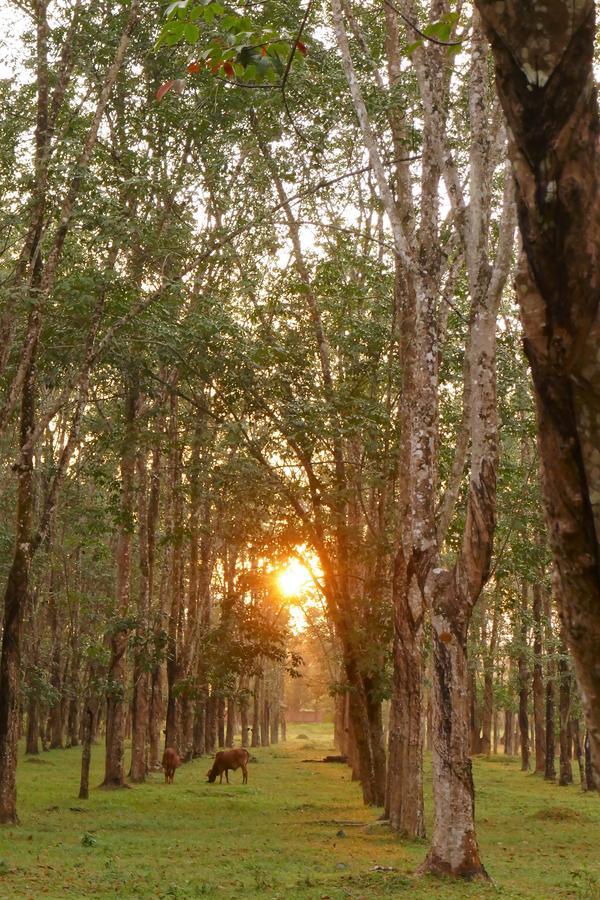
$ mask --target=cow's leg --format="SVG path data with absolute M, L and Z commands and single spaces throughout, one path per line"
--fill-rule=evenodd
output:
M 230 770 L 226 769 L 225 772 L 226 780 L 227 784 L 229 784 L 228 771 Z
M 247 769 L 246 765 L 242 765 L 243 779 L 243 784 L 247 784 L 248 779 L 247 774 Z

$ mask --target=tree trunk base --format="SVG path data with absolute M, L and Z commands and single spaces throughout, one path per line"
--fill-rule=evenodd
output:
M 10 812 L 12 813 L 0 814 L 0 825 L 20 825 L 20 820 L 16 812 Z
M 485 868 L 479 859 L 478 855 L 467 857 L 458 867 L 452 867 L 448 861 L 438 856 L 437 854 L 430 852 L 417 871 L 417 875 L 423 875 L 430 874 L 438 877 L 453 878 L 460 878 L 469 881 L 484 881 L 489 882 L 491 880 Z
M 101 783 L 98 787 L 101 789 L 111 790 L 115 789 L 131 789 L 131 785 L 123 781 L 106 782 L 106 781 Z

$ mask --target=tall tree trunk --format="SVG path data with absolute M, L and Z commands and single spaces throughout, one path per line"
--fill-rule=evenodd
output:
M 129 610 L 130 594 L 132 530 L 134 495 L 134 480 L 136 453 L 136 426 L 137 387 L 133 378 L 128 378 L 126 392 L 125 431 L 122 445 L 120 462 L 121 486 L 120 518 L 116 552 L 116 613 L 118 617 L 110 631 L 110 658 L 107 682 L 105 772 L 102 787 L 117 788 L 126 786 L 124 771 L 124 749 L 126 718 L 126 659 L 129 631 L 126 619 Z
M 495 719 L 494 702 L 494 668 L 499 622 L 499 604 L 495 601 L 493 610 L 489 644 L 487 644 L 487 629 L 485 625 L 485 610 L 483 614 L 482 639 L 484 650 L 483 668 L 484 672 L 484 691 L 483 708 L 481 752 L 489 756 L 492 749 L 492 725 Z M 494 743 L 496 742 L 495 731 L 494 732 Z M 497 751 L 495 745 L 493 753 Z
M 260 719 L 261 697 L 261 681 L 260 676 L 256 675 L 254 681 L 253 704 L 252 734 L 251 741 L 251 747 L 254 748 L 260 746 Z
M 545 773 L 546 767 L 546 748 L 543 667 L 542 652 L 543 645 L 542 640 L 543 631 L 542 612 L 542 588 L 537 582 L 533 587 L 533 650 L 534 656 L 533 679 L 533 704 L 535 735 L 535 773 Z
M 32 690 L 28 702 L 27 728 L 26 747 L 25 751 L 27 755 L 35 755 L 39 754 L 39 730 L 40 726 L 39 711 L 39 700 Z
M 595 7 L 593 0 L 551 0 L 543 4 L 528 3 L 525 9 L 521 0 L 476 0 L 493 50 L 498 91 L 509 127 L 520 225 L 525 255 L 516 284 L 525 337 L 525 349 L 532 371 L 538 421 L 543 490 L 551 544 L 559 583 L 558 601 L 588 723 L 594 763 L 600 771 L 600 575 L 600 467 L 597 460 L 600 443 L 600 315 L 600 172 L 598 108 L 594 67 Z
M 573 784 L 573 778 L 571 758 L 572 751 L 571 716 L 571 674 L 564 637 L 564 630 L 561 629 L 561 637 L 559 663 L 559 711 L 560 733 L 560 770 L 558 784 L 562 786 Z
M 591 751 L 591 743 L 589 731 L 586 731 L 584 742 L 585 772 L 586 786 L 586 790 L 594 790 L 599 789 L 592 764 Z
M 8 578 L 4 600 L 4 612 L 0 666 L 0 824 L 14 824 L 18 822 L 17 807 L 16 772 L 19 719 L 21 645 L 23 618 L 28 599 L 31 556 L 33 497 L 33 451 L 22 452 L 22 461 L 18 471 L 16 526 L 16 539 L 13 559 Z M 20 447 L 25 447 L 34 424 L 35 398 L 35 369 L 33 361 L 27 371 L 22 390 L 20 418 Z
M 179 645 L 179 636 L 183 602 L 182 567 L 182 543 L 183 521 L 181 486 L 181 448 L 179 444 L 177 398 L 172 396 L 169 434 L 171 443 L 171 482 L 170 486 L 171 498 L 171 532 L 172 538 L 170 579 L 169 580 L 171 598 L 168 623 L 167 660 L 167 704 L 165 746 L 179 750 L 179 705 L 176 693 L 176 685 L 181 675 Z
M 139 572 L 138 602 L 137 609 L 138 624 L 136 629 L 138 644 L 134 659 L 133 678 L 131 763 L 129 775 L 130 780 L 135 783 L 144 783 L 148 769 L 148 752 L 150 701 L 150 680 L 146 657 L 147 653 L 146 641 L 149 636 L 150 602 L 149 533 L 149 501 L 147 487 L 147 462 L 145 449 L 140 449 L 137 454 L 138 492 L 138 514 L 139 532 L 138 536 Z
M 513 734 L 513 727 L 514 715 L 513 711 L 509 709 L 505 709 L 504 726 L 504 753 L 507 755 L 513 755 L 513 744 L 512 740 Z
M 247 690 L 247 683 L 245 675 L 240 681 L 240 698 L 239 702 L 240 708 L 241 745 L 243 747 L 249 747 L 249 718 L 248 714 L 249 706 L 249 696 Z
M 87 689 L 82 718 L 83 731 L 82 738 L 82 754 L 80 784 L 79 799 L 89 799 L 89 778 L 91 759 L 91 748 L 94 741 L 94 730 L 98 714 L 98 698 L 95 693 L 95 680 L 96 674 L 95 669 L 92 665 L 89 673 Z
M 580 784 L 582 792 L 586 790 L 585 777 L 585 769 L 583 751 L 581 739 L 579 719 L 576 718 L 571 720 L 571 732 L 573 739 L 573 745 L 577 761 L 580 778 Z
M 219 748 L 225 748 L 225 698 L 220 692 L 217 701 L 217 724 L 218 744 Z
M 521 771 L 530 771 L 530 750 L 528 704 L 530 675 L 527 664 L 527 612 L 528 584 L 523 580 L 521 590 L 518 666 L 519 702 L 519 712 L 518 716 L 520 736 L 521 766 Z
M 225 746 L 229 748 L 233 747 L 234 741 L 236 719 L 235 714 L 235 700 L 233 696 L 229 695 L 227 698 L 227 720 L 226 725 Z
M 214 753 L 217 748 L 217 698 L 212 687 L 207 705 L 206 726 L 206 752 L 210 754 Z M 258 744 L 253 744 L 253 746 L 258 746 Z
M 206 747 L 206 728 L 207 706 L 207 697 L 203 694 L 197 699 L 194 720 L 193 753 L 194 758 L 200 757 L 205 753 Z

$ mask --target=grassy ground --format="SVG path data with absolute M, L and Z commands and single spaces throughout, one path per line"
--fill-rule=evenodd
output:
M 331 731 L 325 726 L 294 725 L 287 744 L 256 751 L 257 761 L 249 766 L 249 785 L 242 786 L 240 771 L 230 776 L 231 785 L 206 784 L 207 759 L 179 768 L 173 786 L 165 786 L 158 774 L 145 785 L 115 792 L 93 790 L 89 802 L 77 800 L 80 750 L 53 751 L 33 760 L 19 759 L 19 806 L 22 825 L 0 831 L 0 898 L 146 897 L 167 898 L 308 898 L 312 900 L 385 897 L 438 898 L 600 898 L 600 798 L 581 793 L 578 787 L 561 788 L 520 772 L 516 760 L 475 761 L 479 839 L 483 858 L 494 881 L 491 886 L 456 884 L 411 875 L 425 854 L 426 844 L 402 842 L 376 821 L 377 812 L 364 808 L 346 766 L 302 762 L 331 750 Z M 91 785 L 100 783 L 102 748 L 94 749 Z

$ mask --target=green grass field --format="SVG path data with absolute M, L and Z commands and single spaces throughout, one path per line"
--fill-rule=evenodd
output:
M 166 786 L 158 773 L 143 786 L 111 792 L 94 789 L 89 801 L 78 801 L 80 750 L 53 751 L 31 760 L 19 758 L 19 827 L 0 829 L 0 898 L 125 897 L 188 898 L 350 898 L 395 897 L 428 898 L 600 898 L 600 799 L 574 787 L 561 788 L 520 772 L 517 760 L 475 760 L 478 832 L 483 859 L 494 882 L 487 886 L 414 878 L 412 873 L 424 856 L 427 844 L 403 842 L 376 821 L 377 812 L 362 807 L 358 788 L 343 765 L 302 762 L 307 758 L 319 758 L 332 749 L 331 730 L 325 726 L 291 725 L 288 743 L 256 751 L 257 761 L 249 766 L 249 784 L 243 787 L 239 771 L 230 776 L 231 785 L 207 784 L 208 758 L 180 767 L 173 786 Z M 94 747 L 91 785 L 101 782 L 102 746 Z M 430 790 L 426 809 L 431 813 Z

